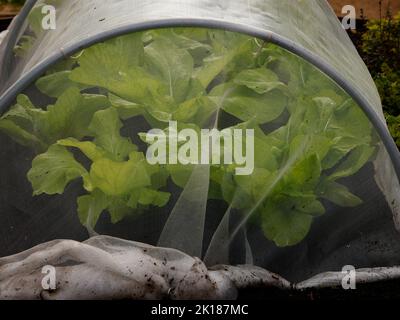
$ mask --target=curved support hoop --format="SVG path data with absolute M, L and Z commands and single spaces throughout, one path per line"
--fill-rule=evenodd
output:
M 39 0 L 28 0 L 20 12 L 17 16 L 12 23 L 12 27 L 9 29 L 10 31 L 4 41 L 5 45 L 3 57 L 2 62 L 1 60 L 0 70 L 2 74 L 9 74 L 8 68 L 10 67 L 13 50 L 17 42 L 22 28 L 28 16 L 32 9 Z
M 375 129 L 382 140 L 391 159 L 398 179 L 400 180 L 400 154 L 394 141 L 391 137 L 386 125 L 374 111 L 370 104 L 364 97 L 361 92 L 355 88 L 334 69 L 323 60 L 308 50 L 291 41 L 284 37 L 269 31 L 244 25 L 219 20 L 189 19 L 165 19 L 130 25 L 104 32 L 86 39 L 66 48 L 62 48 L 55 54 L 39 64 L 21 78 L 5 92 L 0 98 L 0 115 L 7 111 L 15 99 L 17 95 L 27 88 L 31 83 L 44 74 L 47 69 L 66 57 L 68 57 L 94 44 L 105 41 L 112 38 L 130 33 L 153 29 L 172 27 L 197 27 L 221 29 L 246 34 L 275 44 L 297 55 L 312 64 L 338 84 L 341 88 L 347 92 L 362 109 L 375 128 Z

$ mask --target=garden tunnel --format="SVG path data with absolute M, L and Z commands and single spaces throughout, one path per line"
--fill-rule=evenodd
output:
M 0 49 L 0 137 L 1 143 L 0 256 L 11 255 L 53 239 L 84 240 L 95 233 L 176 249 L 201 258 L 210 266 L 218 264 L 251 264 L 276 272 L 291 281 L 300 281 L 321 272 L 342 269 L 346 264 L 358 267 L 387 267 L 400 264 L 400 242 L 399 191 L 400 161 L 399 154 L 386 126 L 379 95 L 370 74 L 328 3 L 320 0 L 85 0 L 27 1 L 19 16 L 15 19 Z M 205 163 L 195 160 L 196 147 L 182 154 L 186 162 L 148 163 L 148 152 L 153 128 L 163 133 L 166 140 L 177 139 L 176 151 L 185 145 L 179 132 L 189 129 L 196 134 L 204 130 L 252 132 L 254 154 L 251 173 L 238 176 L 239 163 L 234 161 Z M 44 30 L 42 22 L 50 12 L 45 6 L 55 7 L 55 28 Z M 217 149 L 225 156 L 229 140 L 224 135 L 222 148 L 212 148 L 212 158 Z M 251 143 L 243 136 L 242 151 Z M 168 155 L 174 147 L 166 142 Z

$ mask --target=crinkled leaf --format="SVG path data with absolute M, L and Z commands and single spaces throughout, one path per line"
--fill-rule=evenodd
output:
M 19 139 L 23 137 L 24 141 L 28 138 L 27 144 L 33 140 L 40 141 L 40 149 L 45 150 L 50 145 L 63 138 L 72 137 L 79 139 L 85 136 L 89 133 L 87 128 L 94 113 L 109 106 L 108 100 L 105 96 L 97 95 L 81 95 L 78 88 L 68 88 L 60 97 L 54 106 L 50 106 L 45 110 L 33 106 L 28 97 L 22 95 L 18 96 L 17 104 L 10 109 L 11 110 L 2 117 L 3 120 L 13 121 L 14 126 L 7 124 L 6 126 L 12 136 Z
M 90 172 L 90 178 L 92 185 L 96 188 L 98 188 L 107 195 L 112 196 L 128 195 L 135 189 L 148 186 L 152 183 L 146 171 L 145 162 L 143 155 L 133 152 L 130 156 L 130 160 L 123 162 L 118 162 L 105 158 L 99 159 L 93 163 Z
M 107 42 L 95 45 L 85 50 L 78 60 L 79 67 L 73 70 L 69 78 L 76 82 L 92 86 L 98 86 L 107 89 L 113 93 L 123 98 L 136 103 L 142 102 L 158 90 L 160 83 L 142 67 L 144 60 L 144 49 L 141 37 L 141 34 L 130 34 Z
M 105 96 L 99 95 L 84 95 L 80 94 L 79 90 L 75 88 L 70 88 L 61 95 L 54 106 L 49 106 L 46 111 L 39 111 L 35 112 L 35 116 L 38 120 L 37 121 L 38 130 L 41 136 L 43 136 L 50 145 L 60 139 L 71 137 L 79 139 L 89 135 L 88 127 L 95 112 L 109 107 L 109 101 Z
M 113 108 L 109 108 L 95 113 L 89 127 L 90 132 L 93 134 L 95 138 L 94 143 L 106 151 L 113 160 L 120 161 L 125 160 L 132 151 L 136 151 L 137 147 L 127 138 L 121 136 L 120 131 L 123 126 L 117 111 Z
M 164 207 L 168 202 L 170 198 L 170 193 L 158 191 L 147 188 L 141 190 L 139 199 L 138 200 L 139 203 L 146 206 L 151 205 L 159 207 Z
M 17 98 L 17 103 L 9 109 L 10 110 L 3 115 L 0 120 L 0 130 L 9 136 L 19 144 L 41 150 L 46 150 L 47 146 L 45 142 L 41 140 L 39 135 L 35 129 L 35 125 L 37 122 L 35 115 L 32 111 L 35 108 L 29 98 L 25 95 L 20 94 Z
M 40 195 L 44 193 L 49 195 L 62 194 L 66 186 L 72 181 L 88 173 L 83 166 L 78 163 L 70 152 L 66 148 L 56 145 L 52 145 L 47 152 L 38 156 L 33 160 L 31 169 L 28 173 L 28 179 L 31 183 L 34 191 L 34 195 Z
M 39 79 L 36 83 L 36 87 L 43 93 L 51 97 L 58 98 L 66 91 L 70 88 L 77 88 L 80 90 L 86 89 L 88 86 L 77 84 L 79 83 L 73 82 L 69 77 L 72 72 L 68 70 L 50 74 Z
M 82 142 L 77 140 L 73 138 L 69 138 L 69 139 L 58 140 L 57 144 L 65 147 L 73 147 L 78 149 L 90 159 L 90 160 L 95 161 L 104 158 L 105 154 L 104 150 L 98 147 L 93 143 L 89 141 L 86 141 Z

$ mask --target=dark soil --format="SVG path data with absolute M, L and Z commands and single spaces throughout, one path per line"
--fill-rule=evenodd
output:
M 355 290 L 344 290 L 341 288 L 334 288 L 316 289 L 304 291 L 284 291 L 277 289 L 253 288 L 239 291 L 239 300 L 278 300 L 301 301 L 316 301 L 333 300 L 344 301 L 367 300 L 371 300 L 400 299 L 400 279 L 396 280 L 378 282 L 367 284 L 359 284 Z
M 12 18 L 1 18 L 0 16 L 0 32 L 6 30 L 11 22 L 12 20 Z

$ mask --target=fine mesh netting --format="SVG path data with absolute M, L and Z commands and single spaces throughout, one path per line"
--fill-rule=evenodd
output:
M 57 29 L 45 31 L 40 27 L 42 2 L 38 3 L 31 12 L 13 48 L 10 61 L 2 70 L 0 137 L 1 142 L 0 257 L 13 254 L 43 242 L 56 239 L 86 240 L 90 236 L 100 234 L 176 249 L 203 259 L 208 266 L 219 264 L 248 264 L 263 267 L 295 281 L 329 270 L 340 270 L 345 264 L 360 267 L 391 266 L 400 263 L 400 237 L 397 230 L 399 186 L 392 153 L 389 157 L 387 138 L 361 104 L 316 66 L 260 35 L 263 29 L 291 40 L 308 50 L 345 79 L 370 105 L 381 126 L 382 113 L 379 96 L 367 70 L 325 1 L 249 1 L 245 7 L 233 1 L 211 4 L 207 1 L 147 1 L 136 3 L 135 11 L 129 10 L 136 1 L 52 1 L 58 12 Z M 133 30 L 79 47 L 67 56 L 68 47 L 98 34 L 132 24 L 159 20 L 168 18 L 192 18 L 193 25 Z M 196 21 L 206 16 L 209 21 L 224 21 L 237 24 L 237 28 L 196 27 Z M 62 48 L 64 59 L 47 65 L 46 61 Z M 245 24 L 259 30 L 257 37 L 248 30 L 238 31 Z M 75 13 L 81 23 L 66 23 Z M 0 51 L 6 57 L 7 38 Z

